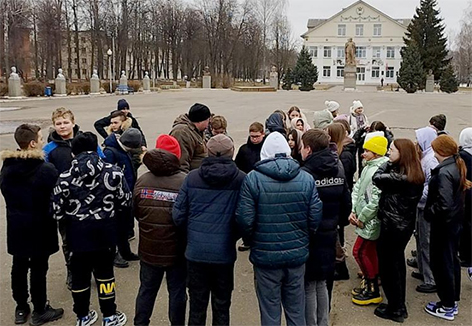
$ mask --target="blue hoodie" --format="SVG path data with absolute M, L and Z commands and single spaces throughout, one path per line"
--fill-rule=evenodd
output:
M 424 186 L 423 193 L 418 205 L 418 209 L 424 209 L 426 201 L 428 194 L 428 185 L 431 175 L 431 170 L 435 168 L 439 163 L 434 156 L 434 152 L 431 146 L 432 141 L 438 136 L 436 130 L 428 126 L 428 127 L 421 128 L 415 131 L 417 141 L 423 153 L 421 160 L 422 169 L 425 175 L 425 181 Z

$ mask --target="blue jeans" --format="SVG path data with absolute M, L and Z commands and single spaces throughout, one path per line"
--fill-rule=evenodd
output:
M 329 300 L 327 284 L 326 280 L 321 280 L 319 281 L 310 281 L 305 283 L 306 317 L 306 326 L 328 326 L 329 322 Z
M 186 288 L 186 269 L 184 264 L 167 267 L 154 266 L 141 261 L 140 278 L 141 283 L 136 301 L 134 325 L 138 326 L 150 324 L 150 320 L 155 302 L 164 274 L 166 274 L 167 288 L 169 295 L 169 307 L 168 314 L 171 325 L 185 325 L 186 301 L 187 301 Z
M 261 317 L 261 326 L 272 326 L 281 324 L 281 305 L 284 310 L 287 326 L 295 326 L 306 325 L 305 320 L 305 297 L 304 282 L 305 264 L 297 267 L 289 268 L 272 269 L 254 266 L 256 294 L 258 298 Z

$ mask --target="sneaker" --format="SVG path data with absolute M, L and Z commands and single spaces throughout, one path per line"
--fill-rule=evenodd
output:
M 17 306 L 15 310 L 15 324 L 24 324 L 27 322 L 28 318 L 29 315 L 31 311 L 29 306 L 27 303 L 27 305 L 23 307 Z
M 387 313 L 388 308 L 388 304 L 385 303 L 381 303 L 376 309 L 376 310 L 379 314 L 384 315 Z M 403 314 L 403 318 L 406 319 L 408 318 L 408 313 L 405 305 L 401 310 Z
M 238 246 L 238 251 L 242 251 L 241 252 L 250 250 L 250 246 L 246 245 L 243 243 L 242 245 Z
M 119 253 L 118 251 L 115 255 L 114 264 L 115 267 L 120 268 L 125 268 L 129 267 L 129 263 L 125 260 L 122 257 Z
M 391 312 L 388 306 L 389 305 L 385 306 L 381 305 L 374 310 L 374 314 L 378 317 L 385 319 L 391 320 L 396 322 L 403 323 L 405 318 L 404 315 L 405 311 Z
M 458 315 L 459 311 L 458 302 L 455 302 L 453 310 L 453 314 L 456 315 Z
M 90 310 L 87 316 L 80 318 L 77 319 L 77 321 L 76 326 L 87 326 L 91 325 L 96 322 L 96 321 L 98 317 L 97 312 L 94 310 Z
M 417 255 L 417 250 L 411 250 L 411 253 L 412 257 L 416 257 Z
M 424 277 L 422 273 L 421 275 L 421 273 L 416 271 L 412 271 L 411 276 L 414 278 L 419 280 L 424 281 Z
M 467 269 L 467 273 L 469 280 L 471 280 L 472 282 L 472 267 L 468 267 Z
M 428 314 L 444 319 L 451 321 L 454 320 L 454 308 L 446 308 L 441 305 L 439 305 L 439 303 L 430 302 L 429 304 L 425 306 L 425 310 Z
M 37 326 L 42 325 L 48 322 L 54 321 L 59 319 L 63 317 L 64 311 L 62 308 L 59 308 L 55 309 L 48 304 L 46 304 L 44 311 L 40 313 L 36 311 L 33 312 L 32 317 L 30 324 L 32 326 Z
M 436 285 L 428 284 L 421 284 L 416 287 L 416 291 L 422 293 L 433 293 L 437 292 L 437 288 Z
M 127 318 L 125 314 L 121 312 L 117 311 L 116 310 L 116 314 L 109 317 L 104 317 L 103 320 L 103 326 L 122 326 L 126 324 L 127 320 Z
M 414 268 L 418 268 L 418 266 L 417 259 L 415 258 L 408 258 L 406 262 L 407 262 L 407 265 Z
M 363 291 L 359 294 L 357 295 L 353 295 L 352 300 L 352 302 L 358 305 L 364 305 L 362 306 L 373 304 L 377 304 L 382 303 L 383 299 L 380 294 L 378 287 L 378 282 L 376 278 L 374 279 L 370 279 L 366 280 L 366 284 L 367 284 Z

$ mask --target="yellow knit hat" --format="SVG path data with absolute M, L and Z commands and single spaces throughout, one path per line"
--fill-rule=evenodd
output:
M 372 152 L 379 155 L 384 156 L 387 152 L 387 150 L 388 142 L 386 138 L 382 136 L 376 136 L 369 139 L 364 143 L 363 148 Z

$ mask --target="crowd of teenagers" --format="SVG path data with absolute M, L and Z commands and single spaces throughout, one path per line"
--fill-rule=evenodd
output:
M 114 268 L 127 268 L 131 261 L 140 261 L 140 285 L 135 304 L 134 326 L 149 325 L 158 292 L 165 275 L 169 297 L 168 319 L 171 325 L 205 325 L 211 297 L 212 325 L 229 325 L 237 250 L 250 250 L 249 259 L 254 268 L 255 290 L 259 305 L 261 325 L 280 325 L 283 308 L 287 325 L 328 325 L 333 281 L 349 279 L 345 249 L 345 226 L 353 225 L 357 236 L 351 253 L 359 266 L 359 286 L 352 289 L 352 303 L 359 305 L 376 304 L 375 316 L 402 323 L 408 316 L 406 301 L 406 263 L 419 269 L 411 274 L 423 282 L 415 290 L 426 293 L 438 292 L 439 301 L 425 304 L 424 310 L 433 316 L 452 321 L 459 312 L 462 264 L 471 278 L 471 218 L 472 126 L 460 132 L 459 145 L 445 130 L 446 118 L 443 114 L 435 115 L 416 132 L 416 140 L 397 138 L 382 121 L 369 122 L 361 100 L 354 101 L 348 114 L 340 114 L 340 104 L 326 100 L 324 110 L 315 112 L 311 126 L 303 112 L 295 105 L 286 112 L 277 109 L 263 124 L 255 122 L 250 125 L 247 141 L 235 152 L 233 140 L 228 134 L 228 121 L 222 116 L 212 114 L 207 106 L 197 103 L 175 120 L 169 133 L 159 135 L 153 147 L 147 144 L 143 133 L 126 100 L 121 99 L 116 110 L 93 124 L 104 140 L 101 144 L 93 132 L 82 132 L 70 110 L 59 108 L 52 113 L 53 126 L 45 143 L 39 125 L 21 124 L 14 133 L 19 150 L 2 152 L 3 165 L 0 176 L 0 185 L 7 209 L 7 250 L 12 255 L 11 288 L 16 305 L 15 324 L 27 323 L 30 314 L 29 293 L 33 307 L 30 324 L 36 326 L 62 318 L 64 309 L 51 307 L 47 299 L 46 282 L 49 256 L 59 251 L 59 232 L 67 273 L 66 283 L 71 292 L 78 326 L 93 325 L 99 314 L 90 308 L 91 276 L 95 279 L 104 326 L 123 326 L 128 318 L 116 306 Z M 405 261 L 405 249 L 413 233 L 416 240 L 415 256 Z M 136 219 L 139 227 L 138 254 L 130 250 Z M 140 164 L 148 170 L 138 177 Z M 186 318 L 188 293 L 189 314 Z

